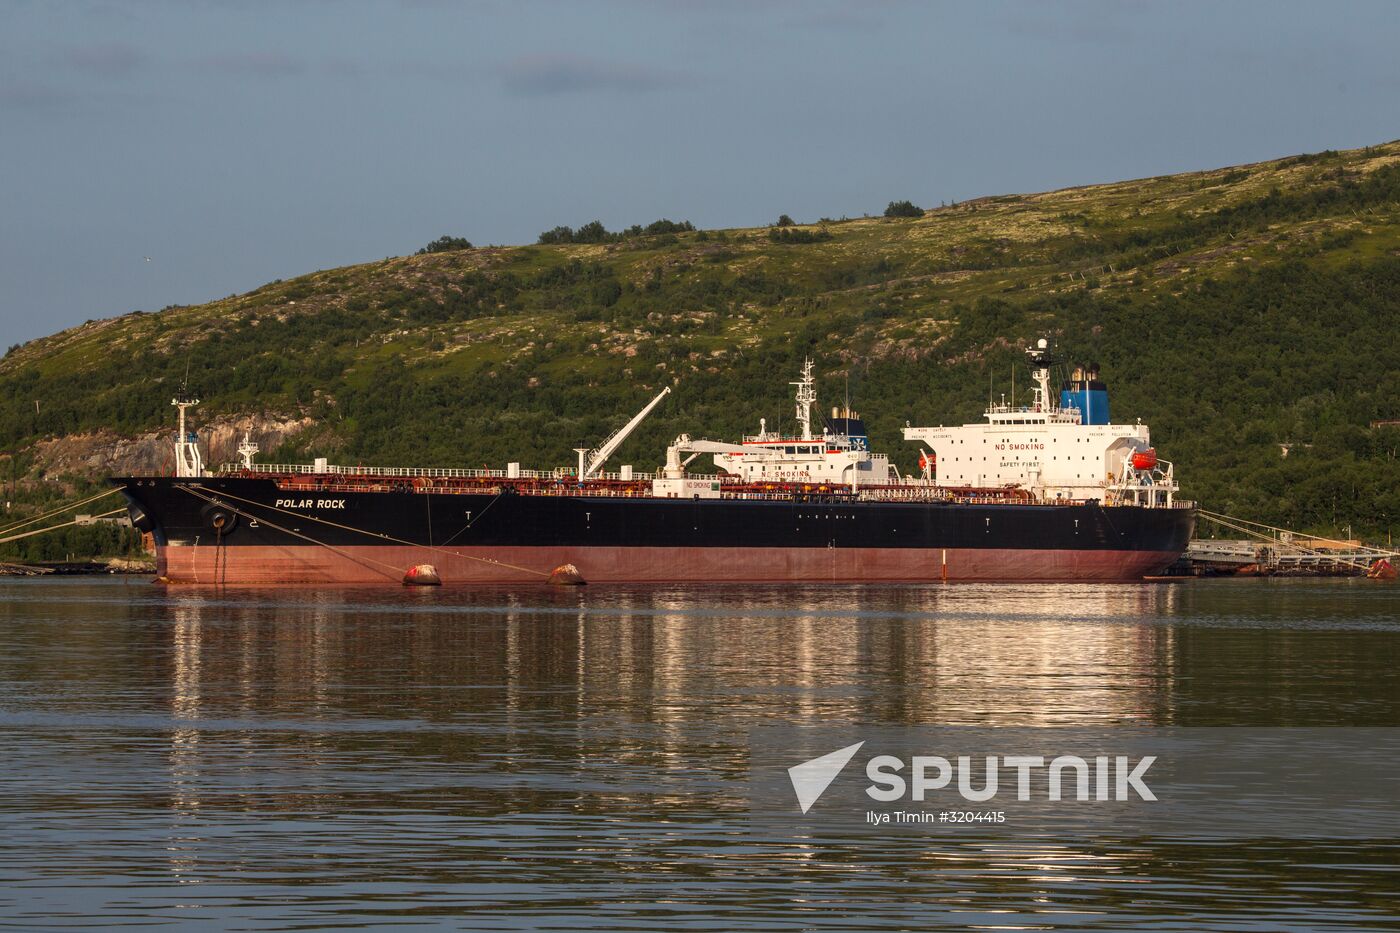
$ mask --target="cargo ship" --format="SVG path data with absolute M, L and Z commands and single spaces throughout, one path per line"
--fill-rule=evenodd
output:
M 785 433 L 766 426 L 734 443 L 678 435 L 655 472 L 603 469 L 620 445 L 672 390 L 668 387 L 598 448 L 577 448 L 577 465 L 552 469 L 438 469 L 254 462 L 257 448 L 245 435 L 237 462 L 207 470 L 196 434 L 188 432 L 187 411 L 199 401 L 179 395 L 174 475 L 117 477 L 134 525 L 155 538 L 159 581 L 186 584 L 394 584 L 427 580 L 449 584 L 520 584 L 562 579 L 587 583 L 709 582 L 1136 581 L 1160 572 L 1182 555 L 1195 525 L 1194 505 L 1178 497 L 1173 465 L 1157 457 L 1146 425 L 1110 423 L 1107 391 L 1094 365 L 1069 368 L 1057 395 L 1052 394 L 1053 347 L 1044 339 L 1027 349 L 1032 373 L 1031 404 L 990 403 L 980 423 L 903 428 L 904 440 L 919 444 L 918 472 L 904 473 L 873 448 L 862 418 L 846 406 L 817 421 L 814 364 L 807 360 L 795 383 L 794 427 Z M 712 471 L 691 470 L 700 456 L 712 457 Z

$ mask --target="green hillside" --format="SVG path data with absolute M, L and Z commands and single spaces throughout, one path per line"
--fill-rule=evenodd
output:
M 790 386 L 805 353 L 817 358 L 824 407 L 849 395 L 871 425 L 874 443 L 911 468 L 917 452 L 899 439 L 901 424 L 975 421 L 992 391 L 1029 396 L 1020 345 L 1049 332 L 1074 359 L 1101 363 L 1116 420 L 1146 420 L 1161 455 L 1176 462 L 1186 493 L 1216 511 L 1330 533 L 1347 526 L 1382 541 L 1400 514 L 1400 428 L 1371 424 L 1400 417 L 1400 142 L 1232 168 L 1027 195 L 989 197 L 929 210 L 921 217 L 841 219 L 789 227 L 619 235 L 606 242 L 447 250 L 318 272 L 211 303 L 97 321 L 10 350 L 0 365 L 0 447 L 26 452 L 39 439 L 108 428 L 126 436 L 171 423 L 170 396 L 187 371 L 204 399 L 203 420 L 229 413 L 309 414 L 318 424 L 266 459 L 323 455 L 348 463 L 478 466 L 516 460 L 539 466 L 572 463 L 572 447 L 600 441 L 666 383 L 676 390 L 613 461 L 654 467 L 675 433 L 728 437 L 791 419 Z M 22 488 L 39 488 L 35 461 L 21 453 Z

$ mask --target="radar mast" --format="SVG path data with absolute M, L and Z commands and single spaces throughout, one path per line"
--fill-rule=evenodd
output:
M 187 409 L 200 405 L 200 400 L 187 391 L 183 384 L 171 404 L 178 408 L 178 425 L 175 446 L 175 471 L 177 477 L 197 477 L 203 475 L 203 465 L 196 434 L 187 430 Z
M 247 470 L 251 470 L 253 466 L 253 456 L 257 454 L 260 449 L 258 445 L 251 441 L 250 432 L 246 431 L 237 449 L 237 452 L 241 458 L 243 469 Z
M 1049 338 L 1043 337 L 1037 340 L 1035 345 L 1026 349 L 1032 369 L 1032 377 L 1034 382 L 1032 410 L 1039 412 L 1049 412 L 1055 410 L 1050 391 L 1050 367 L 1058 362 L 1053 353 L 1053 345 Z
M 805 356 L 801 379 L 789 384 L 797 386 L 795 412 L 796 418 L 802 428 L 801 440 L 808 441 L 813 439 L 811 431 L 811 407 L 816 401 L 816 395 L 814 386 L 813 361 Z

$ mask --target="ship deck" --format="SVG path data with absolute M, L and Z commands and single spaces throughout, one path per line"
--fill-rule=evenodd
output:
M 581 482 L 566 468 L 554 471 L 427 468 L 317 466 L 301 464 L 256 464 L 250 468 L 234 464 L 220 468 L 220 478 L 271 480 L 281 489 L 301 493 L 414 493 L 440 495 L 471 495 L 511 493 L 520 495 L 599 498 L 666 499 L 652 491 L 653 473 L 603 474 Z M 946 487 L 926 482 L 874 485 L 854 488 L 842 485 L 782 481 L 749 483 L 727 475 L 693 475 L 689 478 L 716 481 L 721 488 L 707 499 L 833 502 L 920 502 L 954 504 L 999 504 L 1060 506 L 1085 504 L 1085 500 L 1038 501 L 1026 490 L 1015 487 Z M 1179 499 L 1172 508 L 1194 508 L 1194 503 Z

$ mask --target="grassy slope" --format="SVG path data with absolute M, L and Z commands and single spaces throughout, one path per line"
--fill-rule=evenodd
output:
M 169 396 L 188 366 L 206 401 L 203 411 L 309 411 L 323 424 L 287 455 L 320 452 L 342 461 L 455 465 L 572 462 L 571 447 L 606 436 L 662 384 L 676 384 L 676 394 L 624 447 L 618 461 L 651 467 L 677 432 L 728 436 L 791 416 L 787 383 L 804 353 L 818 357 L 824 405 L 850 391 L 871 424 L 877 445 L 913 462 L 897 431 L 904 421 L 958 422 L 977 419 L 990 381 L 1008 392 L 1020 343 L 1049 330 L 1075 358 L 1102 362 L 1117 420 L 1148 420 L 1162 454 L 1178 462 L 1187 490 L 1212 508 L 1322 530 L 1352 523 L 1382 537 L 1400 508 L 1394 429 L 1368 427 L 1376 419 L 1400 417 L 1400 359 L 1391 348 L 1400 310 L 1400 142 L 1359 150 L 1031 195 L 991 197 L 931 211 L 920 220 L 855 219 L 821 224 L 831 239 L 799 244 L 774 244 L 763 229 L 681 234 L 605 245 L 529 246 L 413 256 L 320 272 L 207 304 L 93 322 L 17 348 L 0 361 L 0 443 L 10 447 L 103 425 L 130 433 L 169 421 Z

